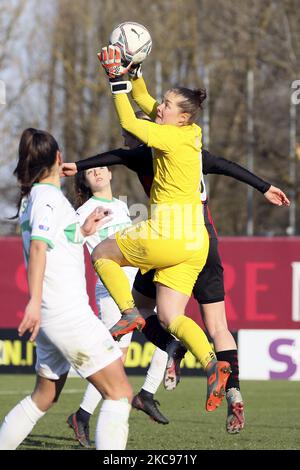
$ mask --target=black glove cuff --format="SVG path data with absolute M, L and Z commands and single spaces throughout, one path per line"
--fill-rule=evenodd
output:
M 120 78 L 116 77 L 117 78 L 110 79 L 111 92 L 114 94 L 124 93 L 128 93 L 131 92 L 132 88 L 132 85 L 130 81 L 121 81 Z

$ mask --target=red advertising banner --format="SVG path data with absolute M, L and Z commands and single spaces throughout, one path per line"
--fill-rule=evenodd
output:
M 232 331 L 243 329 L 300 329 L 300 237 L 268 238 L 262 237 L 244 238 L 223 238 L 220 243 L 220 252 L 225 272 L 226 307 L 229 326 Z
M 241 329 L 299 329 L 300 325 L 300 237 L 284 238 L 248 238 L 226 238 L 220 239 L 220 251 L 225 271 L 226 306 L 229 325 L 232 332 Z M 1 261 L 0 276 L 0 299 L 1 303 L 0 328 L 15 328 L 20 322 L 28 297 L 28 292 L 25 267 L 23 261 L 21 239 L 17 238 L 0 238 L 0 257 Z M 87 256 L 87 283 L 92 307 L 95 308 L 94 293 L 95 277 Z M 197 303 L 193 299 L 188 305 L 188 314 L 198 322 L 200 317 Z

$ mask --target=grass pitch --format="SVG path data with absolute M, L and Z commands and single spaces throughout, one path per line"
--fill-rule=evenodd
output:
M 214 413 L 208 413 L 204 410 L 206 390 L 206 381 L 201 378 L 184 377 L 175 392 L 167 392 L 161 387 L 156 397 L 161 403 L 160 409 L 170 420 L 170 424 L 165 426 L 153 422 L 144 413 L 133 410 L 130 419 L 130 429 L 127 450 L 143 449 L 148 450 L 185 450 L 189 449 L 208 450 L 255 450 L 259 449 L 300 450 L 300 423 L 299 382 L 269 381 L 244 381 L 241 386 L 245 403 L 246 427 L 239 435 L 228 435 L 225 430 L 226 402 Z M 58 402 L 36 426 L 29 437 L 25 440 L 20 449 L 41 450 L 64 450 L 79 449 L 73 438 L 73 432 L 66 424 L 66 418 L 78 408 L 85 388 L 85 381 L 78 378 L 69 378 Z M 17 402 L 32 391 L 36 377 L 29 375 L 0 375 L 0 421 Z M 131 377 L 130 380 L 136 392 L 143 383 L 143 377 Z M 91 436 L 93 438 L 98 409 L 91 421 Z

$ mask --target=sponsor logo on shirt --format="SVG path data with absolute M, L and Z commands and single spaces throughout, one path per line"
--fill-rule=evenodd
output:
M 49 217 L 45 216 L 47 217 L 44 217 L 41 221 L 41 222 L 38 227 L 41 230 L 48 232 L 50 230 L 49 221 Z M 46 207 L 48 207 L 52 210 L 54 210 L 50 207 L 52 206 L 47 205 Z

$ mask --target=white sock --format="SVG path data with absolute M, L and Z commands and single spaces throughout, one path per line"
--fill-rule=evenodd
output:
M 28 435 L 29 435 L 37 421 L 45 415 L 45 412 L 40 411 L 32 400 L 30 395 L 17 404 L 5 417 L 0 429 L 0 450 L 13 450 L 17 448 Z
M 99 450 L 124 450 L 126 447 L 128 435 L 128 420 L 131 406 L 126 399 L 121 399 L 119 400 L 104 400 L 100 412 L 96 427 L 95 439 L 96 449 Z
M 90 414 L 92 415 L 94 412 L 97 406 L 100 402 L 102 399 L 102 397 L 99 391 L 90 383 L 89 383 L 87 387 L 81 403 L 79 407 L 86 411 Z
M 144 384 L 141 388 L 148 392 L 154 394 L 156 393 L 163 379 L 167 363 L 168 358 L 168 354 L 157 347 L 154 352 L 150 365 L 147 372 L 146 378 Z

